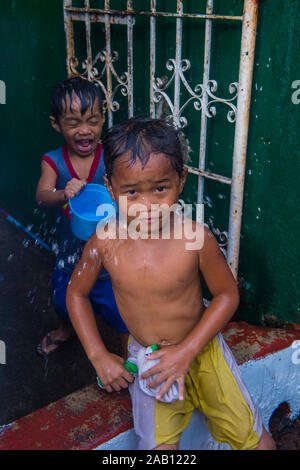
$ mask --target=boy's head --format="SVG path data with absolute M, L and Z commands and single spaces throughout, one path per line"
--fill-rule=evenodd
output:
M 64 115 L 68 106 L 72 112 L 72 106 L 73 96 L 75 95 L 79 98 L 82 115 L 86 112 L 88 108 L 94 108 L 95 105 L 101 114 L 103 113 L 103 100 L 102 93 L 99 87 L 94 83 L 80 77 L 74 77 L 62 81 L 55 86 L 52 92 L 51 99 L 51 115 L 58 121 Z
M 130 119 L 109 129 L 103 140 L 104 156 L 107 177 L 110 182 L 113 174 L 116 159 L 125 154 L 128 154 L 129 165 L 134 165 L 138 160 L 144 169 L 151 154 L 163 154 L 168 157 L 172 166 L 181 178 L 185 163 L 188 161 L 188 144 L 181 131 L 177 129 L 170 123 L 162 119 L 154 119 L 144 116 L 138 116 Z
M 54 88 L 51 97 L 51 114 L 50 118 L 52 126 L 55 130 L 62 133 L 70 152 L 82 157 L 89 156 L 94 153 L 101 135 L 104 120 L 103 101 L 102 94 L 99 87 L 94 83 L 80 77 L 75 77 L 65 80 L 57 84 Z
M 176 130 L 172 124 L 160 119 L 152 119 L 141 115 L 113 127 L 108 131 L 103 140 L 104 160 L 106 171 L 105 181 L 110 194 L 116 201 L 120 210 L 121 196 L 125 196 L 128 211 L 126 219 L 130 220 L 134 206 L 143 205 L 141 218 L 151 224 L 154 217 L 149 215 L 155 205 L 170 207 L 178 202 L 178 195 L 182 192 L 188 170 L 183 166 L 187 160 L 187 145 L 180 131 Z M 160 224 L 160 216 L 155 217 Z

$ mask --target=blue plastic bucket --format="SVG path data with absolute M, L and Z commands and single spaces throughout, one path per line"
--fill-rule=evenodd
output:
M 87 184 L 80 193 L 73 198 L 69 200 L 70 210 L 70 223 L 73 234 L 78 238 L 85 241 L 96 231 L 97 225 L 101 220 L 101 225 L 106 223 L 106 221 L 115 215 L 117 208 L 116 204 L 112 199 L 108 191 L 105 186 L 97 184 Z M 105 204 L 102 208 L 98 206 Z

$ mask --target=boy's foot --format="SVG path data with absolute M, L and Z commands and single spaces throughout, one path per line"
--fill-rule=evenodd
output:
M 40 344 L 37 345 L 36 350 L 37 354 L 42 357 L 46 357 L 48 356 L 64 345 L 69 342 L 73 336 L 72 331 L 72 326 L 66 327 L 61 327 L 56 330 L 49 332 L 43 339 Z

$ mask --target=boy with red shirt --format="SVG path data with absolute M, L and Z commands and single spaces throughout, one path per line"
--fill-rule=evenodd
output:
M 62 322 L 58 329 L 47 334 L 37 347 L 37 351 L 40 356 L 44 357 L 53 352 L 70 338 L 72 330 L 65 302 L 66 291 L 72 272 L 80 258 L 84 242 L 76 238 L 71 231 L 68 200 L 78 194 L 86 183 L 104 184 L 103 177 L 105 173 L 102 147 L 99 141 L 105 119 L 103 108 L 102 94 L 96 85 L 78 76 L 61 82 L 54 88 L 51 98 L 51 114 L 50 119 L 53 129 L 62 134 L 65 141 L 65 145 L 53 151 L 48 152 L 42 157 L 41 168 L 41 175 L 37 186 L 36 195 L 37 204 L 41 207 L 50 208 L 56 208 L 56 232 L 58 247 L 58 251 L 53 279 L 53 299 L 56 312 Z M 127 329 L 119 315 L 115 301 L 108 272 L 104 272 L 99 277 L 91 295 L 91 301 L 93 305 L 95 314 L 100 313 L 106 322 L 113 328 L 123 333 L 127 333 Z M 120 336 L 126 341 L 127 334 Z

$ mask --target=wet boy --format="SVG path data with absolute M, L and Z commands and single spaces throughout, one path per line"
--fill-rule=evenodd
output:
M 36 201 L 39 206 L 49 208 L 56 208 L 56 231 L 58 251 L 53 279 L 53 297 L 55 309 L 60 321 L 60 325 L 58 329 L 47 334 L 37 348 L 38 354 L 44 357 L 53 352 L 70 338 L 72 330 L 65 303 L 66 289 L 73 270 L 80 257 L 84 243 L 73 235 L 70 228 L 70 220 L 68 200 L 73 197 L 88 183 L 104 184 L 103 177 L 105 173 L 102 146 L 99 142 L 105 118 L 103 108 L 102 94 L 96 85 L 78 76 L 64 81 L 55 86 L 51 98 L 51 109 L 52 115 L 50 119 L 53 129 L 63 135 L 65 145 L 56 150 L 48 152 L 42 157 L 41 168 L 41 173 L 36 192 Z M 100 313 L 110 326 L 122 332 L 128 331 L 119 315 L 108 274 L 104 271 L 97 281 L 91 294 L 91 298 L 95 313 Z
M 85 350 L 107 392 L 128 387 L 132 398 L 134 423 L 140 449 L 177 449 L 181 435 L 188 424 L 193 408 L 199 408 L 205 415 L 209 429 L 216 441 L 229 443 L 233 449 L 274 449 L 273 441 L 263 427 L 260 412 L 252 401 L 243 383 L 236 363 L 220 332 L 230 319 L 238 306 L 239 298 L 235 281 L 214 237 L 206 227 L 194 222 L 194 229 L 203 230 L 203 244 L 195 250 L 186 250 L 186 243 L 192 241 L 183 235 L 181 239 L 175 236 L 175 214 L 170 215 L 170 234 L 168 238 L 162 236 L 165 227 L 162 212 L 153 212 L 153 206 L 170 207 L 177 202 L 186 180 L 182 142 L 176 130 L 164 121 L 137 117 L 111 129 L 103 141 L 105 157 L 107 187 L 120 208 L 120 196 L 127 196 L 127 232 L 134 218 L 133 204 L 142 204 L 137 218 L 142 228 L 140 238 L 119 236 L 125 216 L 122 211 L 116 237 L 101 239 L 95 233 L 86 244 L 82 257 L 72 276 L 67 293 L 67 306 L 71 320 Z M 109 272 L 120 313 L 130 332 L 129 357 L 132 362 L 147 347 L 156 343 L 159 349 L 148 357 L 152 359 L 159 359 L 159 363 L 141 375 L 152 389 L 164 384 L 154 398 L 143 392 L 138 381 L 122 366 L 124 361 L 106 350 L 97 330 L 88 295 L 103 267 Z M 200 277 L 204 279 L 212 295 L 211 304 L 204 308 Z M 174 384 L 178 385 L 179 398 L 171 403 L 160 401 Z M 144 236 L 152 234 L 153 224 L 155 236 Z M 80 270 L 85 274 L 78 276 Z

